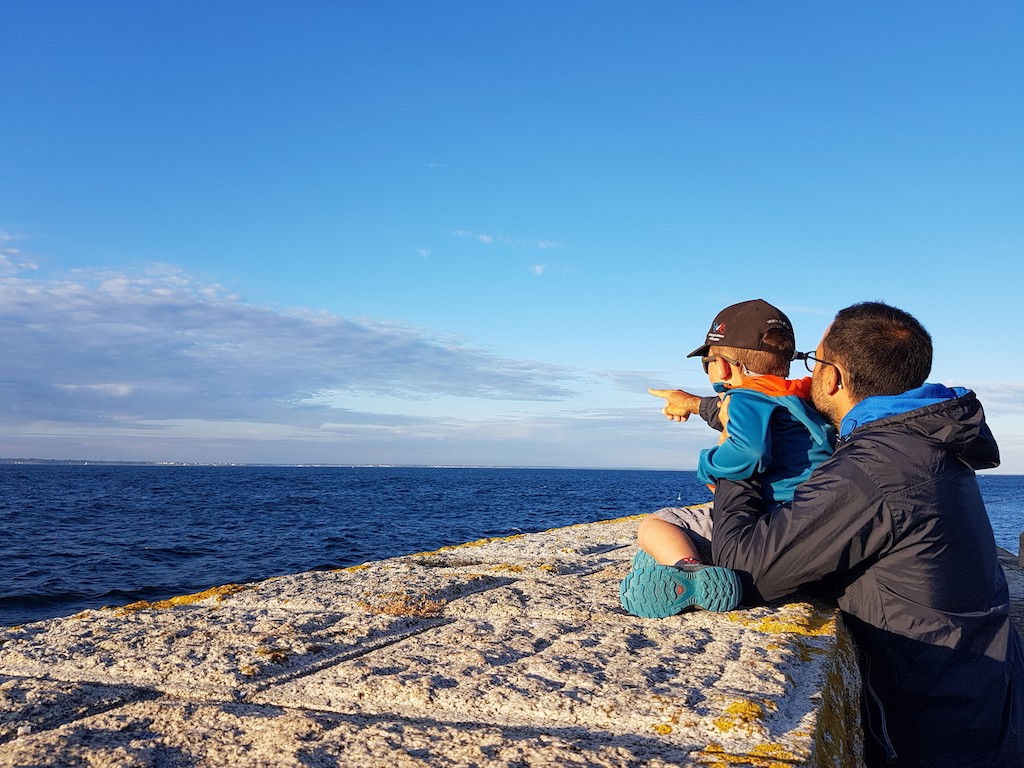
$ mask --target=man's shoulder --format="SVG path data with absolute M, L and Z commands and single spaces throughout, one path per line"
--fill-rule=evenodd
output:
M 838 483 L 851 482 L 857 486 L 860 494 L 870 490 L 872 496 L 887 496 L 895 492 L 904 492 L 909 484 L 927 483 L 932 474 L 930 468 L 935 466 L 935 457 L 931 454 L 925 455 L 921 453 L 922 447 L 915 447 L 897 436 L 888 434 L 881 430 L 874 432 L 867 431 L 838 442 L 832 455 L 818 468 L 818 472 Z

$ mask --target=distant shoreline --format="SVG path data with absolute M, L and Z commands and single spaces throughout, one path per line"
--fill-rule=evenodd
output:
M 57 465 L 80 466 L 91 465 L 102 466 L 203 467 L 259 467 L 330 468 L 408 468 L 431 469 L 494 469 L 539 470 L 606 471 L 692 472 L 696 469 L 667 469 L 643 467 L 582 467 L 562 465 L 451 465 L 370 463 L 365 464 L 329 463 L 251 463 L 219 462 L 153 461 L 13 458 L 0 458 L 0 465 Z
M 83 460 L 75 459 L 7 458 L 0 457 L 0 465 L 135 466 L 158 467 L 226 467 L 337 468 L 401 468 L 424 469 L 485 469 L 540 470 L 605 471 L 696 472 L 695 468 L 691 469 L 666 469 L 643 467 L 591 467 L 524 465 L 443 465 L 421 464 L 387 464 L 283 463 L 186 462 L 182 461 Z M 1024 477 L 1024 474 L 994 472 L 987 469 L 977 472 L 978 477 L 994 476 L 1007 477 Z

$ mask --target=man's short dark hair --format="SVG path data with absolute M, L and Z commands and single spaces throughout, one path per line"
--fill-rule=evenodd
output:
M 843 382 L 851 397 L 858 401 L 870 396 L 899 394 L 921 386 L 929 375 L 932 363 L 932 339 L 923 325 L 907 312 L 880 302 L 862 302 L 839 311 L 822 342 L 825 358 L 842 364 L 844 375 Z

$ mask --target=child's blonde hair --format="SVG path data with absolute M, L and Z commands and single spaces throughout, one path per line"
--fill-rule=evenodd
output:
M 792 334 L 774 328 L 768 330 L 762 338 L 762 345 L 767 349 L 755 350 L 713 345 L 709 349 L 709 355 L 721 355 L 739 361 L 749 372 L 777 376 L 785 378 L 789 376 L 790 364 L 795 353 L 795 346 Z

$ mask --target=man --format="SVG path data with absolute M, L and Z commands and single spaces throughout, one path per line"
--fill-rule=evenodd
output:
M 767 515 L 757 481 L 720 481 L 715 494 L 713 552 L 715 564 L 736 570 L 744 583 L 744 601 L 771 600 L 802 591 L 834 596 L 859 649 L 864 692 L 862 705 L 866 765 L 922 768 L 1024 766 L 1024 650 L 1008 616 L 1009 597 L 990 525 L 974 472 L 999 465 L 998 449 L 974 393 L 924 382 L 931 369 L 932 345 L 927 331 L 909 314 L 881 303 L 862 303 L 840 311 L 813 354 L 801 355 L 812 370 L 812 402 L 840 431 L 836 451 L 797 490 L 792 501 Z

